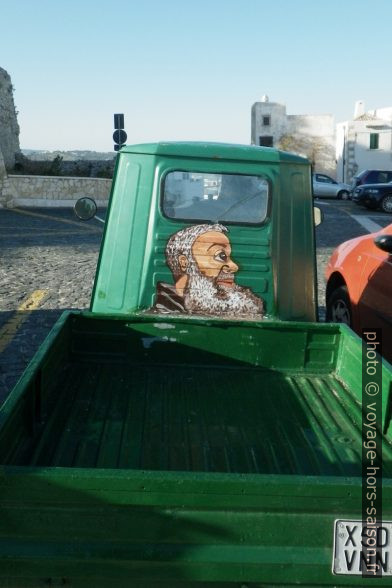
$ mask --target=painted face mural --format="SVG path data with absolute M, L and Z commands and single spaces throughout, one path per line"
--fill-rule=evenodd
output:
M 159 282 L 157 286 L 156 299 L 153 311 L 161 313 L 177 313 L 221 316 L 222 315 L 238 318 L 262 318 L 264 314 L 264 304 L 262 299 L 258 297 L 248 288 L 239 286 L 235 282 L 235 276 L 239 269 L 238 265 L 231 259 L 231 245 L 227 235 L 228 229 L 220 224 L 201 224 L 183 229 L 172 235 L 167 244 L 165 252 L 167 263 L 171 270 L 174 280 L 174 284 Z

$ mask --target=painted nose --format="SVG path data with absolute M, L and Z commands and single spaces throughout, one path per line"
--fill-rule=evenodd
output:
M 226 266 L 230 272 L 231 273 L 235 273 L 237 272 L 239 268 L 238 266 L 233 260 L 229 259 L 226 265 Z

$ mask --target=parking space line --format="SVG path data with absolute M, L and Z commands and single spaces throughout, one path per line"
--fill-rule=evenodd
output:
M 376 232 L 382 229 L 382 226 L 381 226 L 373 221 L 368 217 L 360 215 L 351 215 L 353 214 L 349 215 L 362 226 L 370 233 Z
M 80 229 L 86 229 L 93 232 L 98 233 L 103 232 L 97 226 L 93 227 L 86 224 L 81 221 L 74 221 L 60 217 L 38 213 L 19 209 L 15 207 L 8 211 L 32 217 L 41 218 L 51 221 L 60 222 L 71 225 L 76 226 Z
M 28 317 L 32 311 L 38 308 L 43 301 L 48 296 L 49 290 L 36 290 L 22 302 L 10 319 L 0 328 L 0 354 L 7 347 L 14 337 L 21 325 Z

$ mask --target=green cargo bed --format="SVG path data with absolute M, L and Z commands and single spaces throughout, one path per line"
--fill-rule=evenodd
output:
M 54 402 L 36 433 L 21 447 L 17 447 L 7 460 L 16 465 L 94 468 L 116 468 L 153 470 L 324 475 L 361 475 L 361 410 L 358 400 L 334 374 L 281 374 L 260 369 L 198 366 L 130 366 L 111 363 L 102 365 L 90 362 L 68 362 L 52 392 Z M 392 451 L 386 449 L 389 459 Z
M 243 582 L 265 582 L 269 585 L 368 585 L 358 576 L 332 576 L 331 569 L 334 520 L 361 518 L 361 341 L 345 326 L 287 323 L 262 323 L 153 317 L 138 315 L 128 318 L 102 317 L 88 313 L 63 315 L 0 413 L 0 500 L 3 508 L 0 523 L 0 585 L 4 577 L 10 586 L 33 586 L 48 578 L 55 584 L 63 579 L 75 586 L 182 585 L 214 581 L 231 587 Z M 390 419 L 391 373 L 384 369 L 383 381 L 384 477 L 384 518 L 392 521 L 392 452 Z M 376 581 L 387 586 L 390 577 Z

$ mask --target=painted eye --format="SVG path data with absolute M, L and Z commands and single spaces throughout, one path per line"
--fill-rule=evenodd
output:
M 214 257 L 215 260 L 219 261 L 226 262 L 228 258 L 227 257 L 226 253 L 223 251 L 219 251 L 221 252 L 216 253 Z

